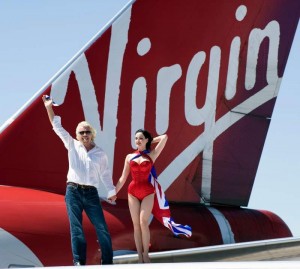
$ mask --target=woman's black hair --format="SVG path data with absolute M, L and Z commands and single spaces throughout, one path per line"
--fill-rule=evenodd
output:
M 146 149 L 149 150 L 150 150 L 151 146 L 151 143 L 153 139 L 150 133 L 146 130 L 142 129 L 138 129 L 135 133 L 135 134 L 140 133 L 142 133 L 147 140 L 148 138 L 148 142 L 146 144 Z

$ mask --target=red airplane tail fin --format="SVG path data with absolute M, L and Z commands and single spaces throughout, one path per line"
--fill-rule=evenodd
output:
M 189 202 L 247 206 L 272 115 L 281 80 L 299 19 L 299 0 L 279 0 L 275 2 L 266 0 L 241 2 L 233 1 L 208 1 L 190 0 L 188 5 L 182 1 L 167 0 L 159 1 L 144 0 L 130 2 L 123 11 L 72 60 L 50 83 L 46 88 L 41 90 L 9 126 L 3 129 L 0 136 L 1 177 L 0 184 L 34 188 L 63 193 L 66 179 L 67 161 L 64 147 L 51 129 L 41 99 L 41 94 L 49 94 L 59 105 L 54 111 L 62 117 L 63 124 L 70 133 L 74 133 L 77 123 L 86 118 L 97 130 L 96 142 L 107 152 L 115 180 L 121 175 L 124 157 L 135 147 L 132 139 L 134 132 L 141 127 L 147 129 L 154 135 L 168 132 L 169 139 L 157 165 L 160 182 L 170 201 Z M 122 188 L 120 198 L 126 198 L 126 188 Z M 31 131 L 36 136 L 33 140 Z

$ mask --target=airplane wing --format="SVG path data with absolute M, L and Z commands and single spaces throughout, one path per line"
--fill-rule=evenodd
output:
M 65 148 L 50 126 L 41 98 L 44 93 L 50 95 L 59 106 L 55 107 L 55 113 L 61 116 L 64 127 L 73 135 L 79 121 L 88 120 L 97 130 L 96 142 L 107 152 L 115 181 L 121 174 L 126 154 L 134 150 L 134 132 L 140 128 L 145 128 L 155 135 L 167 133 L 170 138 L 156 166 L 159 181 L 169 200 L 174 203 L 174 214 L 193 226 L 193 239 L 177 241 L 171 238 L 165 246 L 159 238 L 162 232 L 157 228 L 152 246 L 156 250 L 191 247 L 290 236 L 290 231 L 281 219 L 269 212 L 247 210 L 239 207 L 247 206 L 285 67 L 299 18 L 300 2 L 296 0 L 260 0 L 242 1 L 188 0 L 156 0 L 131 1 L 114 19 L 109 26 L 102 30 L 30 100 L 0 130 L 0 184 L 13 187 L 9 190 L 1 187 L 3 195 L 9 191 L 14 193 L 21 187 L 26 198 L 34 189 L 35 205 L 49 200 L 48 193 L 53 193 L 54 201 L 60 201 L 65 191 L 67 167 L 67 156 Z M 126 224 L 131 223 L 125 205 L 121 214 L 117 209 L 105 208 L 109 224 L 118 223 L 121 233 L 114 244 L 119 244 L 116 249 L 123 249 L 132 233 L 125 231 L 118 218 L 126 218 Z M 1 219 L 0 227 L 12 232 L 10 221 L 3 223 Z M 121 200 L 128 198 L 125 186 L 119 195 Z M 13 198 L 11 210 L 17 210 L 17 198 Z M 0 203 L 2 212 L 7 212 L 3 198 Z M 31 130 L 38 139 L 32 140 L 32 136 L 24 130 Z M 248 229 L 254 223 L 258 225 L 250 234 Z M 22 235 L 31 234 L 27 227 Z M 206 205 L 219 205 L 215 207 L 203 207 Z M 62 207 L 59 214 L 65 214 Z

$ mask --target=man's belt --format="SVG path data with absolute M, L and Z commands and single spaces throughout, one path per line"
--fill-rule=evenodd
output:
M 85 189 L 95 189 L 95 187 L 90 185 L 83 185 L 72 182 L 67 182 L 67 186 L 68 185 L 78 188 Z

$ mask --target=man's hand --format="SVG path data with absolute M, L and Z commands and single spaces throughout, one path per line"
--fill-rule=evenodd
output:
M 53 119 L 55 115 L 52 107 L 53 103 L 52 99 L 45 95 L 43 95 L 42 98 L 43 101 L 46 109 L 47 111 L 48 116 L 51 124 L 53 123 Z
M 115 195 L 108 198 L 108 200 L 109 202 L 114 203 L 116 202 L 117 196 Z
M 42 99 L 46 108 L 53 105 L 53 102 L 51 98 L 48 97 L 50 96 L 44 95 L 43 94 Z

